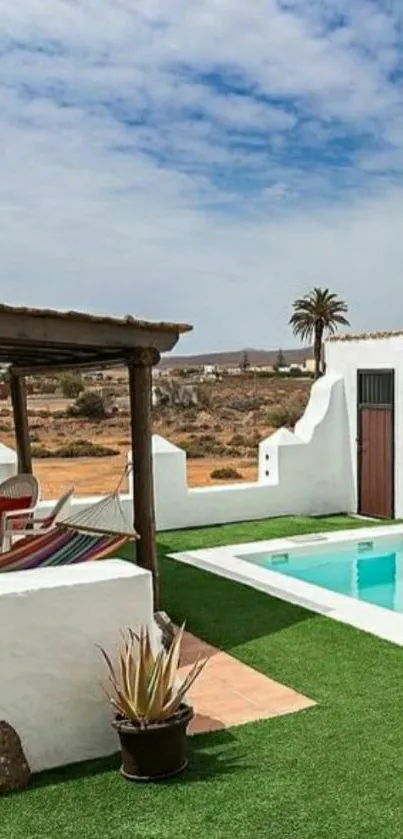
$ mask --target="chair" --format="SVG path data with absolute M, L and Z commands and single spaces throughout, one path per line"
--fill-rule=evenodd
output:
M 70 564 L 103 559 L 112 555 L 119 556 L 119 552 L 122 547 L 140 538 L 133 526 L 128 520 L 121 503 L 119 493 L 116 491 L 75 514 L 64 517 L 46 530 L 37 530 L 35 535 L 31 533 L 20 540 L 6 552 L 0 555 L 0 573 L 4 572 Z
M 41 518 L 33 516 L 29 519 L 24 527 L 15 528 L 14 523 L 16 519 L 18 520 L 25 511 L 18 510 L 7 512 L 3 514 L 3 535 L 2 552 L 10 550 L 13 542 L 13 537 L 19 539 L 25 536 L 45 535 L 55 527 L 72 496 L 74 492 L 74 488 L 70 488 L 67 492 L 63 494 L 54 506 L 51 512 L 46 516 Z
M 13 527 L 17 530 L 21 529 L 24 530 L 27 524 L 32 517 L 39 498 L 39 482 L 35 476 L 28 474 L 19 474 L 8 479 L 0 484 L 0 543 L 2 549 L 5 526 L 5 517 L 11 513 L 16 513 L 13 522 Z

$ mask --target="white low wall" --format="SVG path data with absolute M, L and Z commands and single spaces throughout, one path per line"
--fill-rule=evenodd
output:
M 153 439 L 155 501 L 157 530 L 165 530 L 249 520 L 285 515 L 316 515 L 346 512 L 352 509 L 354 491 L 350 455 L 348 419 L 343 378 L 337 375 L 329 374 L 313 384 L 309 403 L 304 415 L 293 432 L 281 429 L 259 445 L 258 482 L 198 488 L 189 488 L 187 481 L 185 452 L 166 440 L 156 435 Z
M 242 521 L 285 515 L 315 515 L 336 513 L 350 510 L 353 496 L 352 475 L 349 457 L 347 413 L 343 379 L 339 376 L 328 375 L 313 385 L 308 408 L 293 432 L 281 429 L 259 445 L 258 482 L 191 489 L 187 486 L 185 453 L 166 441 L 155 438 L 155 496 L 157 523 L 160 530 Z
M 16 453 L 14 450 L 4 444 L 0 443 L 0 484 L 17 473 L 17 465 L 18 461 Z
M 111 726 L 112 710 L 100 687 L 100 681 L 105 681 L 106 669 L 96 644 L 100 644 L 115 655 L 119 642 L 119 631 L 130 626 L 137 631 L 142 624 L 154 631 L 151 574 L 121 560 L 108 560 L 97 563 L 16 572 L 0 575 L 0 718 L 8 721 L 20 735 L 31 769 L 36 771 L 111 754 L 119 748 L 116 735 Z
M 319 515 L 353 511 L 355 502 L 354 471 L 351 456 L 350 427 L 346 399 L 345 381 L 342 375 L 330 372 L 313 384 L 309 403 L 303 417 L 292 432 L 283 427 L 261 443 L 259 448 L 258 481 L 190 489 L 187 482 L 186 453 L 157 434 L 153 438 L 153 456 L 156 520 L 158 531 L 250 520 L 285 515 Z M 72 511 L 77 512 L 98 501 L 98 496 L 73 499 Z M 133 480 L 129 474 L 129 494 L 122 496 L 122 503 L 128 516 L 132 517 Z M 41 514 L 49 512 L 54 502 L 41 502 L 40 507 Z

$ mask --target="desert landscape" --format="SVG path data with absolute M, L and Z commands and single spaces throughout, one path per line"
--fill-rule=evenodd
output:
M 197 394 L 197 405 L 158 405 L 153 408 L 153 430 L 188 451 L 188 481 L 191 486 L 200 486 L 234 480 L 247 481 L 256 479 L 258 442 L 284 424 L 292 428 L 306 406 L 312 382 L 308 379 L 246 373 L 223 377 L 219 380 L 200 383 L 200 376 L 192 377 L 187 383 Z M 112 406 L 101 419 L 74 415 L 75 399 L 63 397 L 59 381 L 51 383 L 39 379 L 30 386 L 28 398 L 29 421 L 35 473 L 40 479 L 43 498 L 56 498 L 73 485 L 78 496 L 109 492 L 115 488 L 123 474 L 129 448 L 129 412 L 126 373 L 122 370 L 108 376 L 108 388 L 94 380 L 85 381 L 85 389 Z M 15 446 L 11 405 L 6 397 L 0 404 L 0 441 L 11 446 Z M 122 480 L 122 490 L 127 489 L 127 478 Z M 175 385 L 175 377 L 169 381 Z

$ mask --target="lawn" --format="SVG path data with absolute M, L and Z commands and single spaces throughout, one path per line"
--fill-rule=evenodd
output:
M 191 766 L 187 776 L 159 786 L 133 786 L 123 782 L 115 770 L 117 763 L 112 759 L 38 776 L 29 792 L 4 798 L 0 805 L 0 839 L 59 839 L 213 839 L 267 839 L 394 839 L 402 836 L 403 808 L 402 786 L 403 754 L 403 650 L 371 636 L 243 586 L 164 558 L 165 552 L 352 526 L 351 520 L 336 518 L 318 521 L 303 519 L 269 521 L 160 535 L 161 569 L 165 609 L 178 621 L 187 618 L 189 629 L 259 670 L 317 700 L 318 706 L 302 713 L 251 724 L 224 732 L 200 736 L 191 741 Z

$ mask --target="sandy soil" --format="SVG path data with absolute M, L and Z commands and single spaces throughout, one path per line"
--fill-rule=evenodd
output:
M 93 458 L 74 460 L 64 460 L 60 459 L 35 461 L 34 471 L 41 483 L 41 493 L 43 498 L 57 498 L 70 487 L 75 486 L 75 495 L 91 495 L 107 493 L 114 490 L 121 479 L 126 461 L 126 456 L 122 452 L 119 456 L 108 458 Z M 216 467 L 230 466 L 235 468 L 242 476 L 244 481 L 251 481 L 256 480 L 257 472 L 257 462 L 252 460 L 239 460 L 232 458 L 205 458 L 201 459 L 188 460 L 188 481 L 190 486 L 220 485 L 226 482 L 210 478 L 210 474 Z M 121 491 L 126 491 L 128 486 L 126 477 L 121 483 Z

